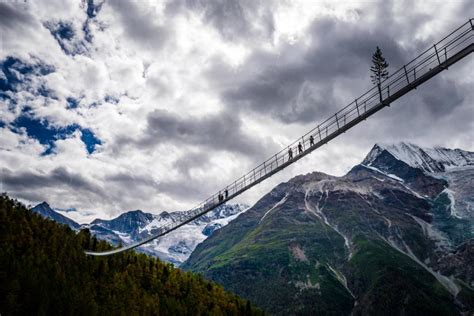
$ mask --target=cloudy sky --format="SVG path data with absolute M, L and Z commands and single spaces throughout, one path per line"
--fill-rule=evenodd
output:
M 3 1 L 0 5 L 0 190 L 30 204 L 46 200 L 54 207 L 63 209 L 76 208 L 69 215 L 82 223 L 96 217 L 111 218 L 126 210 L 139 209 L 152 212 L 183 210 L 193 206 L 279 150 L 371 87 L 368 71 L 372 52 L 378 44 L 390 64 L 390 70 L 396 69 L 473 16 L 474 9 L 471 1 L 288 1 L 175 0 L 171 1 L 79 1 L 47 0 Z M 251 204 L 277 184 L 299 174 L 317 170 L 341 176 L 359 162 L 376 142 L 408 141 L 424 146 L 442 146 L 474 150 L 473 58 L 469 57 L 337 139 L 237 199 Z

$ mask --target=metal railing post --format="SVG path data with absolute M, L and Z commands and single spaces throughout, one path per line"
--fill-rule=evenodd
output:
M 339 125 L 337 113 L 335 113 L 336 122 L 338 129 L 340 128 Z
M 408 75 L 406 68 L 406 65 L 403 66 L 405 74 L 407 81 L 408 84 L 410 84 L 409 78 Z
M 448 60 L 447 55 L 447 49 L 446 46 L 444 50 L 445 52 L 445 62 L 447 62 L 447 58 Z M 448 67 L 446 64 L 445 69 L 448 69 Z
M 441 64 L 440 58 L 436 47 L 436 44 L 433 45 L 439 64 Z

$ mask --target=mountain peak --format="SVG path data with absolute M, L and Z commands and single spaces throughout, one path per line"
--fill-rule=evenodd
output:
M 442 172 L 452 168 L 470 166 L 474 166 L 474 152 L 471 152 L 459 149 L 452 149 L 440 147 L 428 148 L 424 148 L 412 143 L 404 142 L 390 144 L 376 143 L 372 149 L 363 161 L 362 164 L 369 166 L 375 163 L 378 158 L 382 156 L 383 153 L 389 154 L 394 158 L 405 163 L 410 166 L 431 173 Z
M 42 207 L 51 208 L 49 204 L 45 201 L 44 201 L 40 203 L 35 207 Z
M 50 206 L 47 202 L 43 201 L 43 202 L 39 204 L 32 208 L 31 209 L 32 211 L 41 215 L 45 217 L 66 225 L 70 226 L 71 228 L 78 229 L 80 225 L 71 219 L 57 212 L 53 209 Z

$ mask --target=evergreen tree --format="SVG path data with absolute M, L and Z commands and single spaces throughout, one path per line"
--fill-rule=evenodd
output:
M 388 64 L 383 56 L 381 50 L 377 45 L 375 52 L 372 57 L 372 65 L 370 68 L 371 74 L 370 76 L 372 81 L 378 88 L 380 103 L 383 100 L 381 88 L 381 82 L 388 77 L 389 74 L 387 69 L 389 64 Z
M 389 74 L 387 69 L 389 65 L 386 61 L 384 57 L 382 56 L 382 52 L 378 46 L 377 46 L 375 52 L 372 57 L 372 65 L 370 68 L 371 74 L 371 78 L 372 82 L 376 85 L 380 85 L 381 81 L 387 78 Z

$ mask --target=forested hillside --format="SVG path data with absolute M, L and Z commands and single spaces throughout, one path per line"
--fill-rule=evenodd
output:
M 91 237 L 88 231 L 81 231 L 78 235 L 67 227 L 45 219 L 31 212 L 20 203 L 2 194 L 0 198 L 0 315 L 69 315 L 73 314 L 90 315 L 223 315 L 259 315 L 264 314 L 250 305 L 250 303 L 224 291 L 222 287 L 205 280 L 200 276 L 192 273 L 187 273 L 142 254 L 128 253 L 105 257 L 89 257 L 84 254 L 83 249 L 106 249 L 110 246 Z

